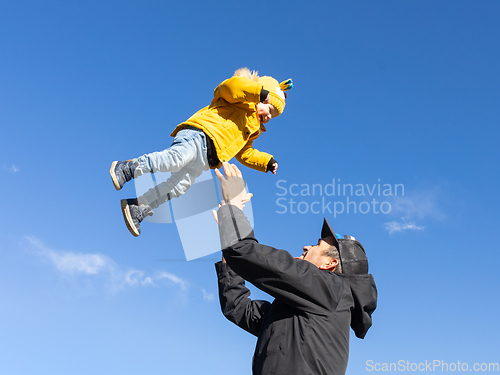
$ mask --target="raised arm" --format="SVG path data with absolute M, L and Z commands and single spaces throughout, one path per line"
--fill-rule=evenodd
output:
M 217 213 L 221 245 L 224 257 L 228 264 L 236 273 L 262 290 L 285 303 L 305 311 L 323 313 L 325 309 L 331 310 L 336 308 L 341 295 L 347 293 L 348 284 L 339 277 L 331 272 L 321 270 L 307 261 L 295 259 L 286 251 L 259 244 L 254 236 L 253 229 L 243 213 L 244 204 L 253 196 L 245 191 L 245 184 L 240 171 L 235 165 L 224 163 L 225 178 L 217 169 L 216 173 L 221 182 L 224 201 L 228 204 L 220 206 Z
M 321 270 L 307 261 L 294 259 L 287 251 L 259 244 L 254 237 L 249 223 L 241 210 L 235 206 L 223 205 L 218 212 L 219 228 L 224 257 L 231 268 L 240 276 L 260 289 L 292 307 L 308 312 L 320 314 L 325 312 L 325 310 L 332 311 L 336 308 L 341 295 L 348 292 L 348 284 L 336 275 L 328 271 Z
M 215 264 L 218 278 L 219 290 L 219 298 L 222 312 L 226 318 L 251 334 L 258 336 L 264 319 L 266 314 L 269 310 L 271 305 L 268 301 L 256 300 L 251 300 L 249 297 L 251 292 L 246 288 L 244 279 L 237 275 L 226 263 L 220 262 Z
M 272 166 L 276 161 L 273 158 L 273 156 L 265 152 L 262 152 L 258 150 L 253 148 L 253 141 L 249 141 L 236 156 L 236 159 L 241 163 L 246 166 L 259 171 L 264 172 L 272 171 L 274 169 L 270 169 L 270 161 Z

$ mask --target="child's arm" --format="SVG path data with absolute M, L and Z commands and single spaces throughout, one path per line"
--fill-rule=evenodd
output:
M 276 175 L 277 166 L 277 162 L 274 160 L 273 156 L 265 152 L 262 152 L 256 149 L 252 148 L 253 141 L 249 141 L 237 155 L 235 156 L 238 161 L 244 165 L 251 168 L 265 173 L 269 171 Z
M 230 103 L 249 102 L 257 103 L 261 102 L 261 93 L 263 89 L 263 85 L 243 77 L 237 77 L 235 76 L 222 82 L 215 90 L 214 94 L 215 100 L 219 97 Z

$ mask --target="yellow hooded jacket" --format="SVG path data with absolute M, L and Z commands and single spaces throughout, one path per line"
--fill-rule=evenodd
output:
M 252 148 L 252 143 L 259 136 L 261 131 L 266 132 L 265 126 L 261 125 L 257 115 L 257 105 L 260 101 L 260 95 L 263 85 L 244 77 L 233 76 L 220 84 L 214 91 L 214 98 L 210 105 L 198 111 L 186 121 L 177 126 L 170 136 L 175 136 L 180 130 L 187 126 L 192 126 L 203 130 L 213 141 L 220 162 L 228 161 L 234 157 L 245 166 L 267 173 L 267 165 L 273 156 L 267 153 Z M 216 167 L 220 168 L 221 164 Z

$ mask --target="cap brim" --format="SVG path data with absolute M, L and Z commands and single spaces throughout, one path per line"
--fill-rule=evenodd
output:
M 333 236 L 334 240 L 334 244 L 333 244 L 340 252 L 339 245 L 339 244 L 336 236 L 334 232 L 328 222 L 326 218 L 324 218 L 324 221 L 321 233 L 321 237 L 322 239 L 325 238 L 332 236 Z

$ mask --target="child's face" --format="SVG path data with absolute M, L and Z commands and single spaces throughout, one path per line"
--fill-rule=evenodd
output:
M 266 123 L 271 119 L 278 116 L 278 111 L 274 106 L 270 104 L 258 103 L 257 106 L 257 112 L 260 123 L 264 124 Z

